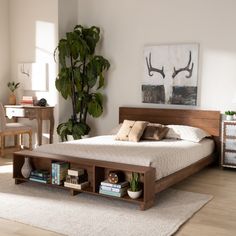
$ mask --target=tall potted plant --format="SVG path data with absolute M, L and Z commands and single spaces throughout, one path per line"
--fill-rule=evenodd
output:
M 59 73 L 55 83 L 57 90 L 60 92 L 64 99 L 70 98 L 72 103 L 72 115 L 70 119 L 57 127 L 57 132 L 61 137 L 62 141 L 67 140 L 67 135 L 72 135 L 74 139 L 79 139 L 84 135 L 89 134 L 90 128 L 87 123 L 87 116 L 88 114 L 94 117 L 99 117 L 103 111 L 103 96 L 100 91 L 104 86 L 104 74 L 110 67 L 109 61 L 103 57 L 95 54 L 95 48 L 100 39 L 100 29 L 94 26 L 87 28 L 77 24 L 72 32 L 68 32 L 65 37 L 60 40 L 53 57 L 56 58 L 56 53 L 58 50 L 58 55 L 60 67 Z

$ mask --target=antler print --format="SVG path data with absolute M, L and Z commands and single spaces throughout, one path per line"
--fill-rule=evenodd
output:
M 152 67 L 151 62 L 151 53 L 149 53 L 149 61 L 147 57 L 146 56 L 146 60 L 148 71 L 149 76 L 153 76 L 153 73 L 151 72 L 156 72 L 161 74 L 164 80 L 165 77 L 164 68 L 162 65 L 162 69 L 160 69 Z
M 187 78 L 188 78 L 192 77 L 193 67 L 194 67 L 194 63 L 192 61 L 192 64 L 191 64 L 192 59 L 192 54 L 190 50 L 189 53 L 189 60 L 187 66 L 183 68 L 181 68 L 177 70 L 176 69 L 174 66 L 174 71 L 172 77 L 173 78 L 175 78 L 177 75 L 178 74 L 183 71 L 185 71 L 189 72 L 189 75 L 184 76 Z M 190 63 L 191 65 L 191 69 L 190 67 Z

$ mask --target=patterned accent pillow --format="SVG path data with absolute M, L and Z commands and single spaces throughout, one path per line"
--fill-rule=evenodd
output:
M 142 139 L 147 140 L 154 140 L 158 141 L 164 139 L 169 129 L 169 128 L 161 124 L 154 124 L 150 123 L 146 128 L 143 134 Z
M 199 128 L 194 127 L 190 126 L 178 125 L 167 125 L 167 126 L 169 129 L 168 134 L 167 132 L 166 138 L 179 139 L 195 142 L 200 142 L 203 138 L 211 136 L 209 133 Z
M 129 141 L 138 142 L 140 139 L 145 129 L 148 124 L 148 122 L 144 121 L 140 121 L 124 120 L 124 121 L 118 133 L 117 134 L 115 139 L 118 140 L 125 141 Z

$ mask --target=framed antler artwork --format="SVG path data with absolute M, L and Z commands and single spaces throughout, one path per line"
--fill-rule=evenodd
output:
M 190 44 L 174 44 L 154 46 L 147 46 L 144 50 L 144 78 L 142 84 L 142 102 L 145 103 L 170 104 L 179 105 L 190 105 L 194 106 L 197 105 L 197 96 L 198 74 L 198 58 L 199 44 L 194 43 Z

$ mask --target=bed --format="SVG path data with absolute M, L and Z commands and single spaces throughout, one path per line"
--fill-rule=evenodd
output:
M 202 129 L 208 132 L 213 137 L 210 139 L 205 139 L 198 143 L 189 142 L 184 140 L 176 140 L 166 139 L 162 141 L 155 142 L 151 141 L 144 141 L 137 143 L 118 141 L 114 141 L 114 136 L 110 135 L 100 136 L 92 138 L 76 141 L 51 145 L 43 145 L 34 151 L 22 152 L 14 155 L 15 174 L 13 174 L 17 184 L 23 181 L 19 176 L 19 167 L 23 164 L 18 161 L 20 155 L 24 156 L 39 157 L 43 157 L 56 160 L 67 157 L 68 160 L 91 164 L 96 163 L 90 172 L 97 171 L 99 173 L 93 173 L 93 177 L 94 186 L 92 192 L 96 194 L 99 181 L 103 179 L 105 174 L 103 168 L 109 169 L 116 168 L 129 171 L 138 170 L 144 174 L 144 185 L 146 181 L 143 201 L 139 201 L 141 209 L 147 209 L 153 205 L 155 194 L 199 171 L 206 166 L 212 163 L 216 158 L 219 152 L 220 122 L 220 111 L 169 109 L 139 108 L 123 107 L 119 107 L 119 123 L 126 119 L 133 120 L 144 120 L 154 123 L 184 125 L 194 126 Z M 37 159 L 37 163 L 45 162 L 44 158 L 41 162 Z M 156 158 L 161 155 L 163 158 Z

